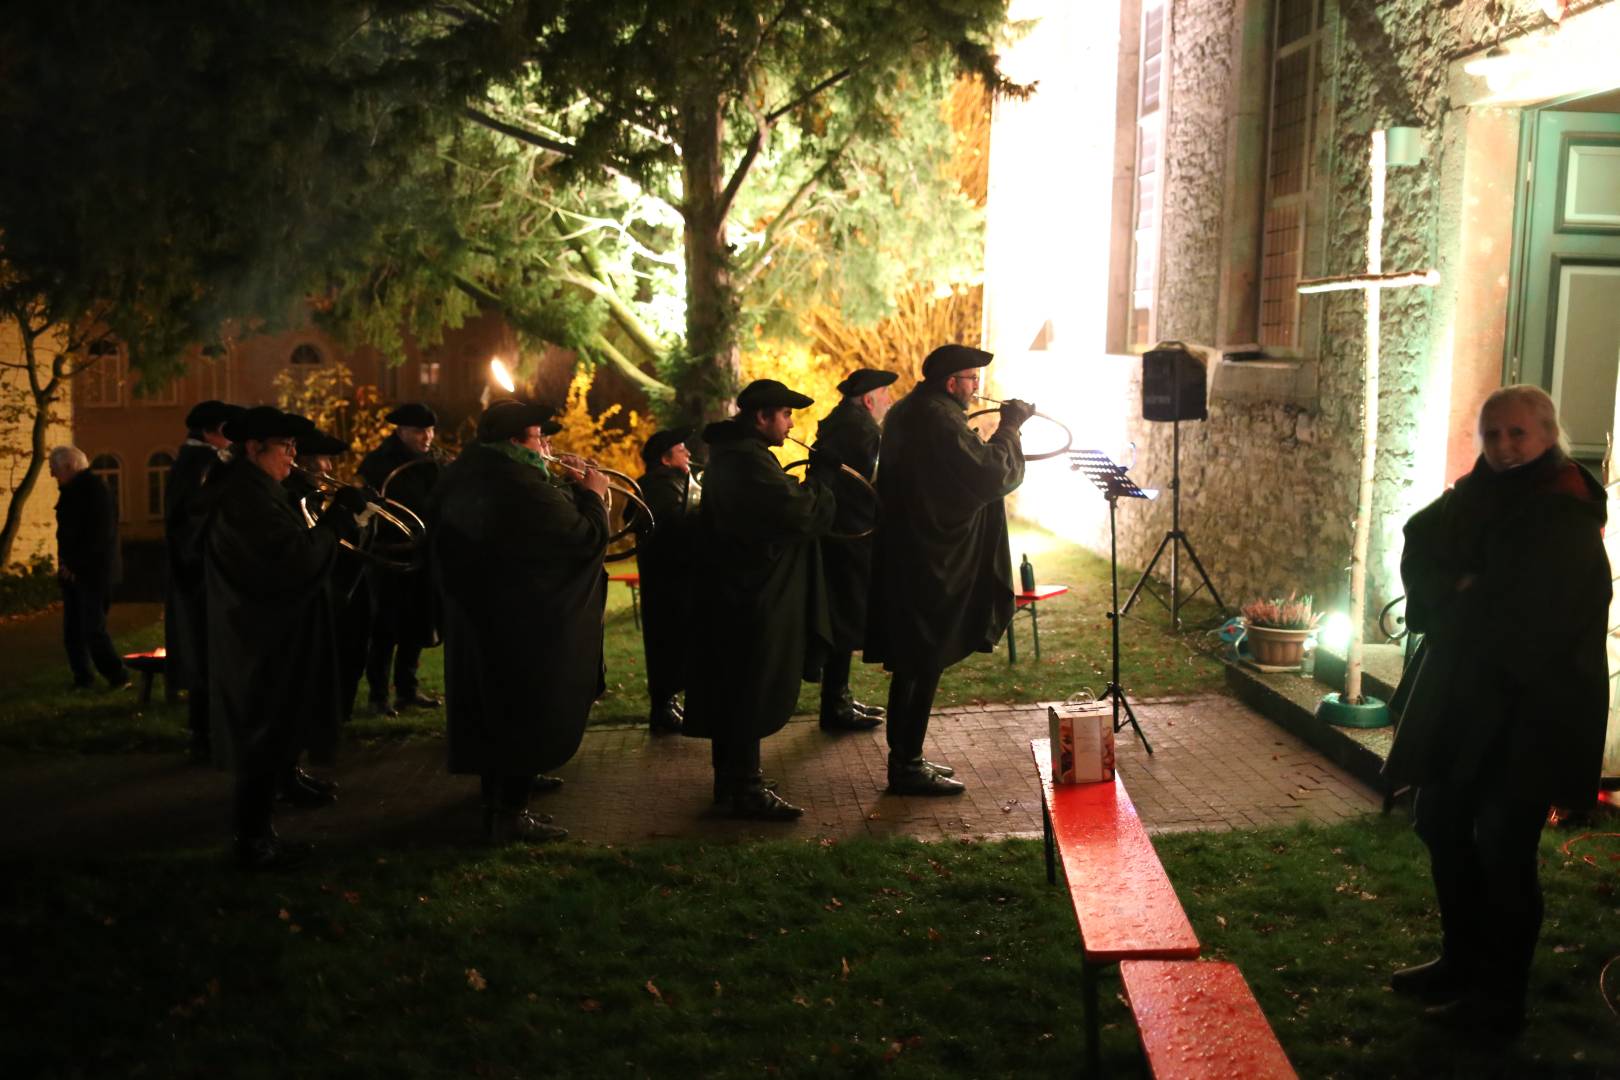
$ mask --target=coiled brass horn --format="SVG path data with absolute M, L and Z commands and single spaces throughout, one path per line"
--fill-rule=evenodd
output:
M 339 542 L 343 547 L 387 570 L 405 572 L 420 569 L 426 533 L 425 525 L 417 514 L 401 502 L 370 491 L 365 485 L 347 484 L 330 475 L 295 464 L 291 468 L 315 488 L 315 492 L 324 496 L 319 509 L 323 514 L 336 493 L 345 488 L 353 488 L 362 492 L 372 511 L 372 519 L 363 530 L 359 544 L 342 538 Z M 402 558 L 371 551 L 378 519 L 397 530 L 403 538 L 399 546 L 408 557 Z M 313 527 L 319 518 L 306 499 L 299 502 L 307 526 Z
M 869 491 L 875 503 L 880 501 L 876 488 L 864 475 L 848 464 L 840 463 L 840 471 L 855 479 Z M 857 533 L 830 533 L 825 537 L 830 540 L 849 541 L 864 539 L 872 535 L 874 530 L 870 528 Z M 809 465 L 809 460 L 805 459 L 785 465 L 784 469 L 789 471 Z M 814 450 L 811 446 L 788 434 L 787 439 L 808 451 Z
M 1025 453 L 1024 457 L 1026 461 L 1037 461 L 1055 458 L 1065 454 L 1070 450 L 1073 440 L 1072 431 L 1064 424 L 1048 414 L 1037 411 L 1032 414 L 1036 418 L 1043 419 L 1059 427 L 1064 432 L 1064 443 L 1059 449 L 1035 454 Z M 968 414 L 967 419 L 969 420 L 999 412 L 1002 401 L 982 395 L 974 395 L 975 400 L 991 403 L 995 407 L 978 410 Z
M 570 472 L 577 472 L 581 468 L 594 469 L 608 478 L 608 496 L 605 502 L 612 531 L 608 541 L 609 545 L 616 543 L 639 528 L 652 529 L 655 523 L 654 516 L 637 481 L 624 473 L 604 466 L 594 460 L 541 453 L 542 459 Z M 633 545 L 627 549 L 609 553 L 603 561 L 614 562 L 634 557 L 639 545 Z M 616 506 L 614 496 L 620 496 L 623 500 Z M 619 513 L 619 520 L 615 525 L 614 516 L 616 509 Z

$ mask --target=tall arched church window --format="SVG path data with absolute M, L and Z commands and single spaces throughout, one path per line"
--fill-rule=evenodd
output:
M 118 521 L 125 520 L 124 505 L 122 495 L 122 463 L 115 454 L 106 453 L 98 455 L 91 460 L 90 468 L 93 473 L 101 477 L 111 492 Z
M 160 450 L 153 453 L 148 457 L 146 465 L 146 515 L 149 520 L 159 520 L 163 519 L 166 500 L 166 488 L 174 461 L 173 454 Z

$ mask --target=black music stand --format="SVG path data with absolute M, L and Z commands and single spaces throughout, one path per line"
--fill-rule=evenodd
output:
M 1140 488 L 1127 474 L 1125 467 L 1113 461 L 1104 452 L 1093 450 L 1070 451 L 1071 470 L 1083 472 L 1102 492 L 1109 506 L 1112 607 L 1108 613 L 1112 634 L 1112 677 L 1102 696 L 1113 698 L 1113 731 L 1118 734 L 1126 722 L 1130 725 L 1150 755 L 1154 752 L 1136 718 L 1120 682 L 1120 620 L 1123 613 L 1119 606 L 1116 515 L 1117 501 L 1121 498 L 1156 499 L 1158 491 Z M 1120 716 L 1122 707 L 1127 719 L 1122 723 Z

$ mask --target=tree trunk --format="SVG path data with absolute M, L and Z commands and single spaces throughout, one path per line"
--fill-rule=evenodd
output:
M 684 238 L 687 301 L 686 338 L 689 365 L 677 381 L 677 401 L 682 417 L 690 421 L 720 419 L 727 416 L 740 379 L 740 356 L 736 335 L 738 308 L 725 236 L 727 208 L 724 203 L 723 117 L 719 95 L 696 90 L 688 97 L 683 112 L 682 147 Z
M 42 384 L 39 377 L 35 344 L 40 332 L 31 330 L 25 320 L 18 318 L 17 322 L 23 346 L 24 361 L 27 366 L 28 388 L 33 407 L 29 461 L 24 473 L 10 497 L 0 532 L 0 568 L 10 564 L 12 551 L 21 526 L 24 511 L 48 456 L 48 439 L 51 407 L 61 380 L 54 370 L 52 377 Z

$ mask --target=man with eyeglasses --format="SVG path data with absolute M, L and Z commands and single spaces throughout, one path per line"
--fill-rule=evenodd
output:
M 922 755 L 933 699 L 943 670 L 976 652 L 991 652 L 1005 631 L 1013 612 L 1012 572 L 1004 498 L 1022 483 L 1025 463 L 1018 430 L 1035 410 L 1017 399 L 1002 403 L 998 428 L 985 442 L 967 424 L 967 413 L 992 353 L 951 343 L 931 352 L 922 365 L 923 381 L 890 409 L 883 427 L 877 482 L 880 502 L 863 659 L 893 672 L 887 708 L 888 790 L 894 794 L 955 795 L 966 789 L 950 766 L 928 761 Z
M 207 592 L 210 710 L 216 752 L 221 749 L 235 774 L 234 814 L 235 858 L 245 869 L 274 869 L 294 864 L 308 853 L 308 846 L 283 843 L 271 825 L 277 783 L 307 747 L 315 755 L 330 749 L 338 722 L 338 677 L 334 636 L 334 604 L 329 579 L 342 538 L 356 536 L 368 505 L 357 489 L 343 488 L 314 528 L 308 528 L 282 486 L 294 467 L 297 435 L 309 425 L 302 418 L 260 405 L 227 422 L 224 432 L 236 448 L 233 463 L 215 473 L 198 497 Z

